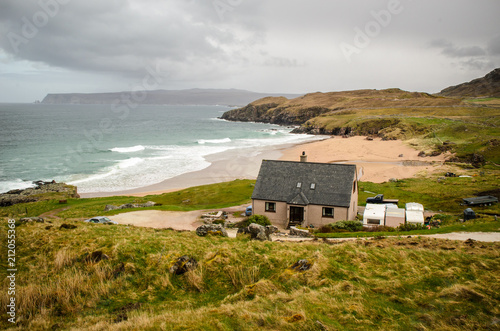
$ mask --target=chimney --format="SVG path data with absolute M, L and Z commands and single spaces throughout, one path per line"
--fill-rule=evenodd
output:
M 305 151 L 303 151 L 301 156 L 300 157 L 300 162 L 307 162 L 307 154 L 306 156 Z

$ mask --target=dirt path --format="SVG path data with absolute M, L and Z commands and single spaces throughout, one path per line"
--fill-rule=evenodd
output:
M 193 231 L 202 224 L 199 219 L 203 211 L 181 212 L 150 210 L 145 211 L 139 211 L 129 212 L 112 216 L 109 218 L 120 224 L 134 225 L 135 226 L 157 228 L 171 228 L 177 230 L 186 230 Z
M 198 227 L 203 224 L 200 220 L 200 216 L 204 213 L 210 211 L 201 211 L 181 212 L 150 210 L 142 211 L 128 212 L 109 217 L 120 224 L 128 224 L 141 227 L 162 228 L 171 228 L 177 230 L 183 230 L 194 231 Z M 470 238 L 478 241 L 489 242 L 500 242 L 500 233 L 496 232 L 455 232 L 455 233 L 423 235 L 418 236 L 454 240 L 459 240 L 464 241 Z M 274 236 L 274 241 L 305 241 L 312 240 L 312 238 L 292 238 L 284 236 Z M 228 213 L 230 219 L 237 220 L 233 218 L 232 213 L 238 211 L 243 211 L 246 205 L 222 209 Z M 355 240 L 358 238 L 330 238 L 329 241 L 344 241 Z M 236 237 L 236 229 L 228 229 L 229 237 Z

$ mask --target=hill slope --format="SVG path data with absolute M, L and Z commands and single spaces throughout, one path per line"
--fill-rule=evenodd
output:
M 484 77 L 472 80 L 472 81 L 461 84 L 454 86 L 452 86 L 442 90 L 439 95 L 443 96 L 464 97 L 500 97 L 500 68 L 497 68 L 489 73 Z
M 388 89 L 384 90 L 360 90 L 339 92 L 319 93 L 312 93 L 292 99 L 287 99 L 283 97 L 276 98 L 270 97 L 257 100 L 242 108 L 229 111 L 223 114 L 222 119 L 237 121 L 251 121 L 287 125 L 299 125 L 304 123 L 308 120 L 322 114 L 331 113 L 342 110 L 351 109 L 410 107 L 451 106 L 460 105 L 462 101 L 454 99 L 435 96 L 425 93 L 404 91 L 399 89 Z
M 303 243 L 283 242 L 257 242 L 242 238 L 198 237 L 195 233 L 117 225 L 105 225 L 70 222 L 77 228 L 61 228 L 63 220 L 53 220 L 52 224 L 40 223 L 20 225 L 16 228 L 18 277 L 16 281 L 17 326 L 3 318 L 0 322 L 1 329 L 48 330 L 52 329 L 107 330 L 336 330 L 372 329 L 383 330 L 446 330 L 459 329 L 476 330 L 494 328 L 498 322 L 500 298 L 499 243 L 482 243 L 449 241 L 414 237 L 406 238 L 360 240 L 344 243 L 326 243 L 319 241 Z M 181 275 L 171 274 L 168 269 L 184 254 L 197 260 L 197 267 Z M 0 295 L 1 306 L 7 307 L 9 300 L 8 290 Z M 300 260 L 306 260 L 303 270 L 292 267 Z M 6 226 L 2 226 L 2 236 L 6 236 Z M 7 259 L 0 266 L 7 269 Z

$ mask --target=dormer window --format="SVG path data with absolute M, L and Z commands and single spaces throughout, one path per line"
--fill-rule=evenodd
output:
M 310 188 L 312 190 L 314 190 L 316 186 L 316 184 L 315 183 L 311 183 Z
M 302 183 L 300 182 L 297 183 L 297 188 L 301 188 Z

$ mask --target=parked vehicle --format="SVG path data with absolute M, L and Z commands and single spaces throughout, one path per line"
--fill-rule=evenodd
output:
M 118 224 L 117 222 L 113 221 L 106 217 L 102 216 L 98 216 L 90 219 L 85 220 L 84 222 L 92 223 L 109 224 Z
M 370 197 L 366 199 L 366 203 L 377 204 L 395 204 L 397 205 L 399 201 L 398 199 L 384 199 L 384 195 L 383 194 L 379 194 L 374 197 Z
M 246 209 L 245 214 L 245 216 L 251 216 L 252 214 L 252 206 L 248 206 Z
M 489 206 L 493 204 L 498 203 L 498 198 L 494 196 L 478 196 L 480 197 L 464 198 L 461 200 L 463 201 L 461 205 L 474 206 Z

